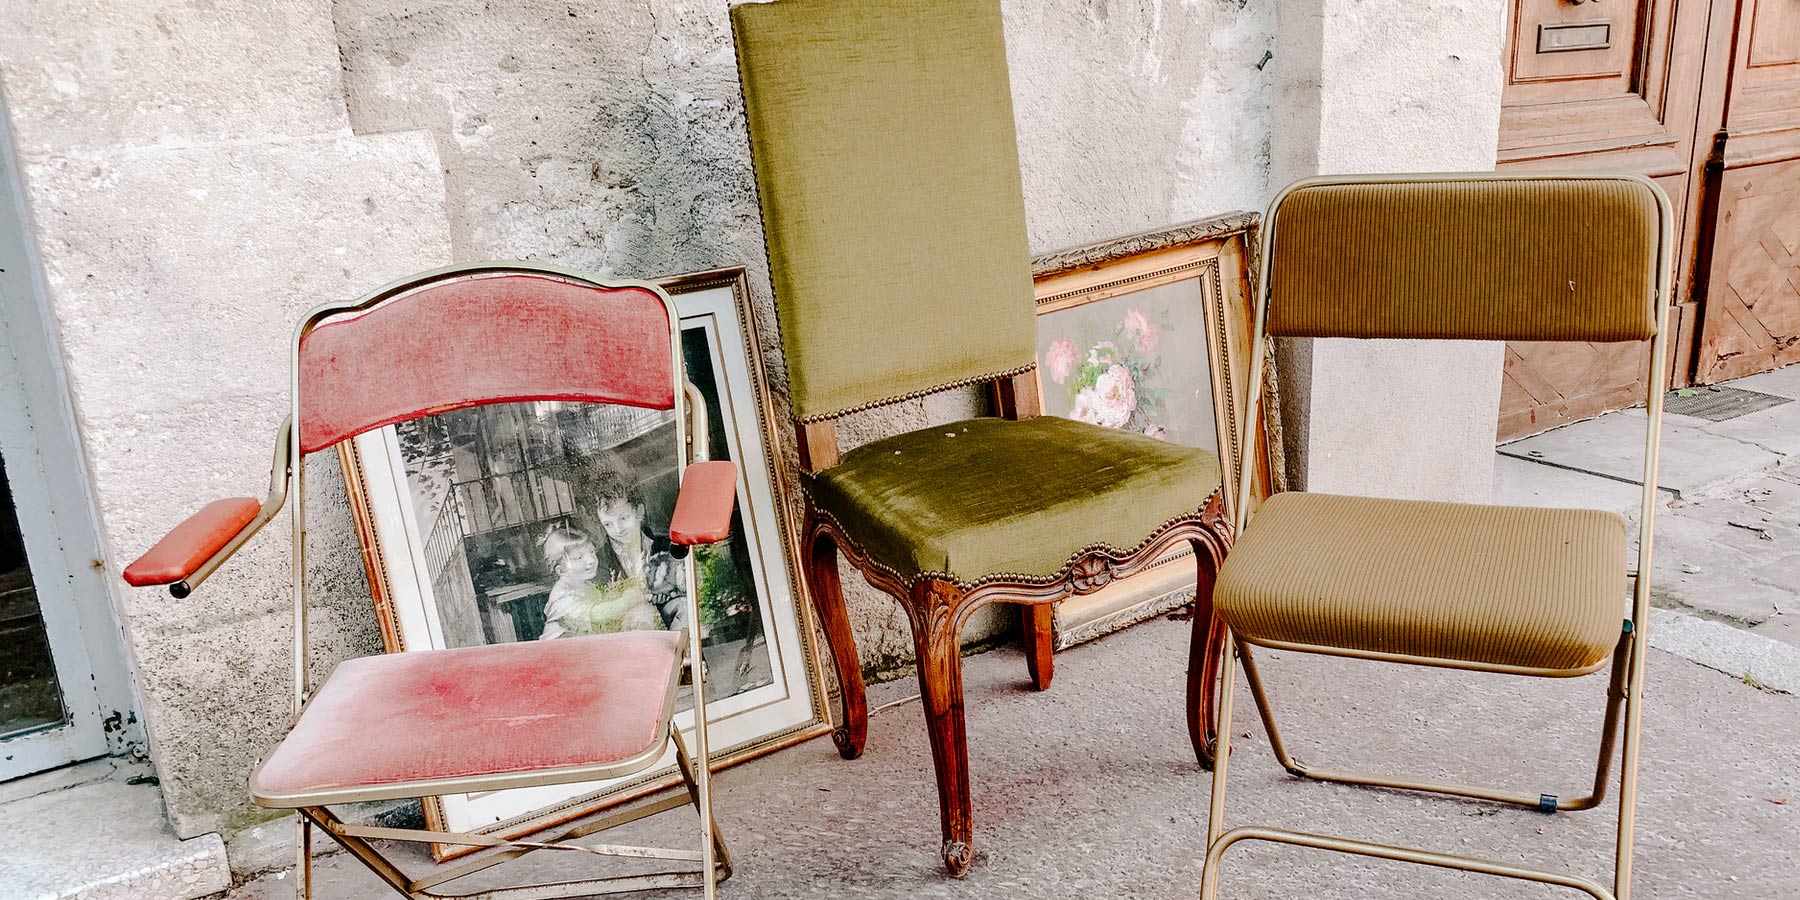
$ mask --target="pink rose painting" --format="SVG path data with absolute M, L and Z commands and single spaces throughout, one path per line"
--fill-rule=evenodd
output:
M 1079 358 L 1079 352 L 1073 341 L 1065 338 L 1053 341 L 1045 355 L 1045 364 L 1047 372 L 1055 383 L 1060 384 L 1064 383 L 1072 372 Z
M 1157 329 L 1139 309 L 1133 309 L 1128 311 L 1121 325 L 1121 330 L 1134 338 L 1140 351 L 1146 355 L 1154 354 L 1158 343 L 1159 334 Z
M 1044 368 L 1051 381 L 1068 390 L 1071 418 L 1105 427 L 1132 430 L 1167 441 L 1167 431 L 1153 420 L 1162 415 L 1167 390 L 1150 386 L 1162 362 L 1156 353 L 1163 330 L 1138 308 L 1127 310 L 1109 336 L 1078 341 L 1066 336 L 1052 341 L 1044 352 Z M 1088 346 L 1084 359 L 1079 347 Z

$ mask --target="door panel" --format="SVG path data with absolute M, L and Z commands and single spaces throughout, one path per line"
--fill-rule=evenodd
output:
M 1703 255 L 1707 274 L 1694 380 L 1708 384 L 1800 361 L 1800 3 L 1795 0 L 1740 0 L 1730 74 L 1730 89 L 1722 128 L 1709 165 L 1709 211 Z
M 1687 224 L 1699 207 L 1694 201 L 1697 124 L 1709 8 L 1703 0 L 1654 0 L 1572 3 L 1567 0 L 1514 0 L 1506 59 L 1508 80 L 1504 92 L 1497 168 L 1545 170 L 1625 170 L 1654 177 L 1672 199 L 1678 223 Z M 1642 401 L 1646 344 L 1577 344 L 1516 342 L 1508 344 L 1498 432 L 1501 441 L 1523 436 Z M 1692 256 L 1691 227 L 1682 227 L 1678 249 L 1684 259 Z
M 1710 384 L 1800 361 L 1800 159 L 1725 170 L 1721 182 L 1715 249 L 1708 283 L 1697 381 Z

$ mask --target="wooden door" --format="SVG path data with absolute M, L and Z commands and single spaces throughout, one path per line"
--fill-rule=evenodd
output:
M 1497 165 L 1503 169 L 1636 171 L 1658 180 L 1674 202 L 1680 227 L 1680 273 L 1690 270 L 1699 208 L 1696 172 L 1705 155 L 1695 137 L 1702 119 L 1702 90 L 1710 10 L 1705 0 L 1592 0 L 1513 0 L 1505 64 L 1506 77 Z M 1508 343 L 1498 433 L 1502 440 L 1531 434 L 1642 400 L 1646 345 Z M 1693 331 L 1691 306 L 1683 302 L 1675 317 L 1676 337 Z M 1678 302 L 1687 300 L 1689 292 L 1678 286 Z M 1765 0 L 1793 5 L 1797 0 Z
M 1715 0 L 1736 7 L 1723 123 L 1710 148 L 1705 196 L 1707 216 L 1699 255 L 1704 281 L 1697 286 L 1704 310 L 1694 368 L 1696 382 L 1712 383 L 1800 361 L 1800 0 Z

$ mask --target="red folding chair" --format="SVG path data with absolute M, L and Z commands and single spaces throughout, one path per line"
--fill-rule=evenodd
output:
M 168 585 L 176 597 L 186 597 L 293 498 L 294 718 L 289 730 L 250 779 L 250 794 L 262 806 L 299 812 L 298 893 L 311 898 L 311 829 L 321 829 L 403 895 L 415 897 L 551 898 L 684 886 L 700 886 L 709 900 L 730 872 L 730 858 L 712 816 L 707 757 L 703 678 L 692 678 L 694 757 L 673 720 L 685 659 L 701 660 L 700 632 L 642 631 L 385 655 L 345 661 L 308 694 L 304 468 L 296 460 L 370 430 L 437 413 L 492 403 L 538 401 L 611 403 L 675 412 L 675 441 L 688 451 L 669 537 L 687 566 L 687 623 L 700 622 L 691 546 L 726 538 L 735 499 L 736 470 L 731 462 L 705 461 L 704 407 L 682 373 L 678 318 L 668 297 L 653 284 L 601 280 L 549 266 L 488 263 L 440 269 L 392 284 L 351 303 L 320 306 L 302 319 L 292 347 L 292 414 L 279 432 L 268 499 L 238 498 L 213 502 L 182 523 L 124 571 L 131 585 Z M 590 781 L 631 775 L 656 765 L 672 742 L 687 791 L 529 840 L 347 823 L 329 808 L 338 804 Z M 434 888 L 548 847 L 630 858 L 699 862 L 697 869 L 531 884 L 452 896 Z M 599 831 L 691 803 L 700 814 L 699 851 L 570 843 Z M 411 877 L 382 851 L 387 841 L 449 843 L 483 848 L 470 860 Z

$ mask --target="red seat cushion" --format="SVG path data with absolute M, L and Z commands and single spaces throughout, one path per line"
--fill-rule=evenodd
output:
M 298 722 L 253 777 L 250 791 L 259 804 L 281 808 L 549 784 L 621 775 L 651 765 L 661 753 L 680 675 L 684 644 L 680 633 L 646 631 L 357 658 L 340 664 L 307 704 Z

